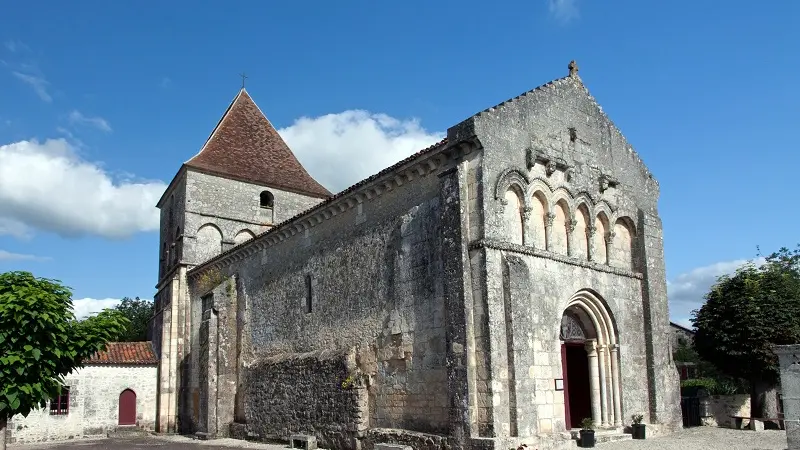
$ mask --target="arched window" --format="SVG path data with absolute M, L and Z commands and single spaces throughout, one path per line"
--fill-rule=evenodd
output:
M 265 208 L 272 209 L 274 206 L 274 197 L 272 193 L 268 191 L 263 191 L 260 195 L 260 207 Z

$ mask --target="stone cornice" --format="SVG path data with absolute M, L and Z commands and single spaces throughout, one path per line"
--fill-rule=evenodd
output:
M 479 141 L 474 138 L 457 142 L 443 144 L 429 152 L 423 152 L 392 168 L 360 183 L 299 215 L 282 223 L 246 242 L 225 252 L 210 260 L 195 267 L 189 271 L 188 276 L 193 279 L 210 270 L 220 270 L 231 264 L 248 258 L 297 234 L 302 233 L 367 201 L 375 199 L 387 192 L 437 171 L 448 161 L 458 159 L 481 148 Z
M 575 258 L 527 246 L 491 239 L 480 239 L 472 242 L 469 246 L 470 250 L 486 248 L 511 252 L 544 258 L 572 265 L 622 276 L 642 280 L 643 276 L 641 273 L 629 271 L 615 267 L 600 264 L 590 261 Z

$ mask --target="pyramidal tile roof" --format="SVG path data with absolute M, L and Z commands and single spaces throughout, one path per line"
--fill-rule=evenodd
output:
M 105 351 L 98 352 L 83 363 L 90 365 L 103 365 L 126 364 L 145 365 L 156 364 L 158 360 L 152 346 L 152 342 L 112 342 L 108 343 Z
M 199 153 L 184 164 L 188 167 L 218 175 L 232 178 L 319 198 L 326 198 L 332 195 L 326 188 L 321 185 L 308 173 L 270 122 L 258 107 L 243 87 L 232 102 Z

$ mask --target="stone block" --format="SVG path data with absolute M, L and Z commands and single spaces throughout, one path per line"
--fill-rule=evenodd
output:
M 317 449 L 317 441 L 315 436 L 309 435 L 300 434 L 290 435 L 290 440 L 289 444 L 290 448 L 296 448 L 306 450 L 313 450 Z
M 414 450 L 411 446 L 395 444 L 381 443 L 377 444 L 375 444 L 375 450 Z

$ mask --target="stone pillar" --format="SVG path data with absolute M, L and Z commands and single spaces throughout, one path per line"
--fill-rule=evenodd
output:
M 567 234 L 567 252 L 568 256 L 574 256 L 575 251 L 574 246 L 574 237 L 573 233 L 575 228 L 577 224 L 576 220 L 573 219 L 568 221 L 566 226 Z
M 779 359 L 781 386 L 788 450 L 800 450 L 800 344 L 786 345 L 775 346 L 774 351 L 778 355 Z
M 605 243 L 606 247 L 606 259 L 605 263 L 609 265 L 616 265 L 617 257 L 614 247 L 613 242 L 614 242 L 615 234 L 613 230 L 608 232 L 604 238 Z
M 522 213 L 523 240 L 523 245 L 534 247 L 534 237 L 531 228 L 530 219 L 533 209 L 530 207 L 524 207 Z
M 603 427 L 608 427 L 609 423 L 609 404 L 608 400 L 606 371 L 607 365 L 607 354 L 605 345 L 599 345 L 597 348 L 598 358 L 599 374 L 601 409 L 601 421 L 600 425 Z
M 621 399 L 620 395 L 621 395 L 619 378 L 620 380 L 619 371 L 619 357 L 618 344 L 615 344 L 610 347 L 612 382 L 613 407 L 614 409 L 614 425 L 618 427 L 622 426 Z
M 598 359 L 598 355 L 596 349 L 596 340 L 588 340 L 585 347 L 588 353 L 589 365 L 590 389 L 592 412 L 592 418 L 596 426 L 597 425 L 601 424 L 601 401 L 600 380 Z
M 545 234 L 546 250 L 552 251 L 552 227 L 555 217 L 556 217 L 554 213 L 548 212 L 545 217 Z
M 587 259 L 590 261 L 595 261 L 595 255 L 596 253 L 594 245 L 595 239 L 594 239 L 596 231 L 596 227 L 587 223 L 586 231 L 587 235 Z

